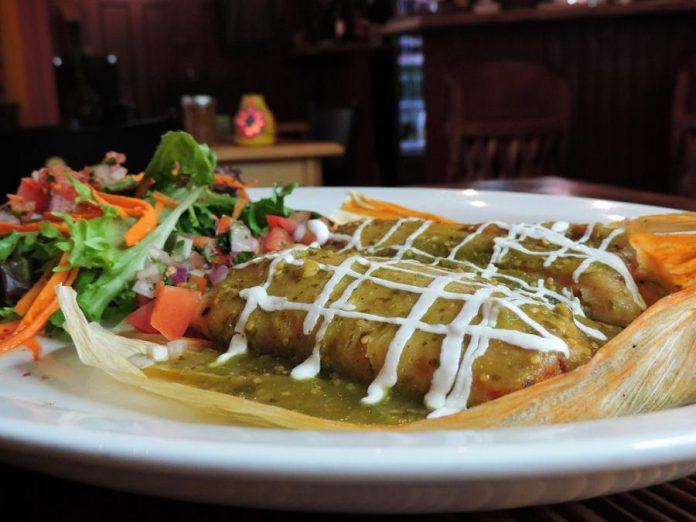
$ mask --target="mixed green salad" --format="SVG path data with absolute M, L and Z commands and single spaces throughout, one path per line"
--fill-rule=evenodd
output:
M 0 209 L 0 299 L 0 353 L 24 346 L 41 355 L 35 335 L 62 329 L 63 320 L 54 292 L 56 284 L 70 285 L 76 290 L 80 307 L 90 320 L 116 322 L 124 319 L 141 332 L 159 334 L 170 340 L 181 338 L 189 331 L 201 294 L 224 279 L 231 266 L 244 263 L 258 255 L 299 243 L 310 244 L 320 239 L 329 221 L 313 212 L 291 210 L 284 201 L 297 185 L 275 186 L 270 197 L 252 202 L 237 172 L 217 168 L 217 157 L 207 145 L 197 143 L 189 134 L 179 131 L 166 133 L 144 172 L 137 174 L 127 172 L 125 154 L 109 151 L 100 164 L 77 171 L 63 164 L 45 167 L 22 179 L 18 189 Z

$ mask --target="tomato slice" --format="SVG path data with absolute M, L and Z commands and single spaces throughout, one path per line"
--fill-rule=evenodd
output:
M 274 228 L 279 227 L 281 228 L 290 234 L 292 234 L 296 226 L 296 222 L 292 219 L 274 215 L 267 215 L 266 218 L 269 227 Z
M 265 251 L 272 251 L 282 249 L 293 245 L 293 240 L 290 234 L 284 229 L 280 227 L 275 227 L 270 229 L 270 230 L 264 241 L 263 246 Z
M 151 324 L 151 318 L 155 304 L 154 300 L 147 303 L 141 306 L 126 317 L 125 321 L 140 331 L 146 333 L 159 333 Z
M 156 294 L 150 324 L 166 338 L 170 340 L 178 339 L 183 336 L 196 315 L 201 297 L 199 291 L 188 288 L 169 286 L 162 286 Z

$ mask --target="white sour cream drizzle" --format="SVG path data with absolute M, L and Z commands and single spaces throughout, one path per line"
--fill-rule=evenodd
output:
M 314 378 L 321 370 L 320 352 L 326 331 L 335 317 L 366 320 L 398 326 L 388 348 L 383 366 L 369 387 L 363 402 L 373 404 L 380 402 L 397 381 L 399 363 L 409 340 L 417 330 L 443 336 L 438 365 L 424 403 L 432 411 L 429 417 L 448 415 L 466 409 L 473 379 L 473 363 L 486 352 L 491 340 L 503 341 L 523 349 L 560 353 L 569 357 L 569 348 L 564 341 L 547 330 L 524 311 L 522 305 L 535 305 L 552 309 L 561 302 L 573 312 L 575 325 L 588 336 L 606 341 L 604 333 L 577 320 L 585 317 L 581 304 L 569 289 L 559 293 L 545 287 L 542 278 L 534 285 L 516 277 L 498 272 L 497 265 L 511 249 L 531 255 L 546 256 L 544 267 L 561 257 L 581 258 L 582 262 L 572 275 L 576 281 L 593 261 L 605 264 L 621 275 L 636 301 L 644 306 L 643 300 L 627 268 L 618 256 L 606 251 L 612 240 L 623 231 L 616 229 L 596 248 L 586 246 L 594 227 L 589 227 L 580 241 L 572 241 L 563 235 L 570 225 L 558 221 L 549 228 L 536 224 L 513 225 L 496 222 L 485 223 L 455 246 L 445 258 L 430 255 L 413 246 L 418 237 L 427 231 L 432 222 L 411 218 L 397 220 L 377 242 L 365 248 L 361 234 L 372 220 L 366 220 L 358 226 L 352 236 L 333 234 L 330 239 L 347 242 L 340 252 L 359 250 L 337 265 L 319 263 L 319 269 L 332 274 L 313 303 L 294 302 L 285 297 L 269 295 L 268 291 L 280 262 L 301 266 L 306 261 L 294 255 L 308 247 L 297 247 L 250 261 L 250 263 L 271 259 L 266 279 L 261 285 L 241 290 L 240 295 L 246 302 L 236 324 L 228 352 L 219 357 L 221 362 L 246 351 L 245 328 L 252 312 L 258 308 L 267 312 L 283 310 L 306 311 L 302 333 L 309 335 L 316 330 L 314 348 L 309 358 L 293 369 L 291 376 L 298 379 Z M 373 284 L 418 295 L 406 317 L 391 317 L 360 311 L 350 301 L 352 294 L 367 281 Z M 509 232 L 506 236 L 494 238 L 494 251 L 487 267 L 482 268 L 470 262 L 457 260 L 455 255 L 468 243 L 493 224 Z M 423 318 L 439 298 L 463 302 L 455 319 L 447 324 L 424 322 Z M 533 333 L 496 327 L 499 314 L 503 308 L 525 323 Z M 386 279 L 388 272 L 405 272 L 429 280 L 424 287 Z M 525 238 L 543 240 L 560 248 L 550 251 L 532 251 L 521 245 Z M 400 245 L 386 244 L 403 225 L 414 222 L 419 224 Z M 402 257 L 408 252 L 433 259 L 433 263 L 415 269 L 416 262 Z M 331 296 L 337 285 L 347 277 L 351 279 L 340 296 L 331 302 Z M 442 261 L 452 262 L 467 269 L 459 273 L 437 266 Z M 396 253 L 390 258 L 368 257 L 382 248 L 392 248 Z M 461 293 L 447 288 L 454 283 L 464 284 L 474 289 L 473 293 Z

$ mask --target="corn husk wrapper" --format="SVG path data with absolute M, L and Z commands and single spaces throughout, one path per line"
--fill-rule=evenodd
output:
M 572 372 L 546 381 L 455 415 L 434 419 L 429 419 L 398 427 L 366 426 L 322 419 L 232 396 L 177 383 L 150 378 L 128 359 L 137 354 L 148 356 L 164 347 L 151 342 L 118 336 L 95 323 L 88 323 L 77 304 L 75 291 L 68 287 L 57 287 L 57 296 L 66 319 L 65 327 L 72 337 L 82 363 L 102 370 L 119 381 L 191 406 L 203 412 L 224 416 L 232 424 L 300 429 L 341 430 L 372 429 L 406 430 L 413 429 L 464 429 L 524 426 L 590 420 L 635 414 L 681 406 L 696 402 L 696 287 L 668 296 L 651 307 L 627 328 L 603 347 L 588 364 Z

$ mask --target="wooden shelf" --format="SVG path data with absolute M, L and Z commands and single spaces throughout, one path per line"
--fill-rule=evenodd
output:
M 524 8 L 485 14 L 477 14 L 470 11 L 455 11 L 392 19 L 382 29 L 382 34 L 392 36 L 401 34 L 479 25 L 510 24 L 559 21 L 571 21 L 580 19 L 642 16 L 665 13 L 686 12 L 696 12 L 696 2 L 688 0 L 648 0 L 627 5 L 604 4 L 594 7 L 583 5 L 567 5 L 543 4 L 537 8 Z

